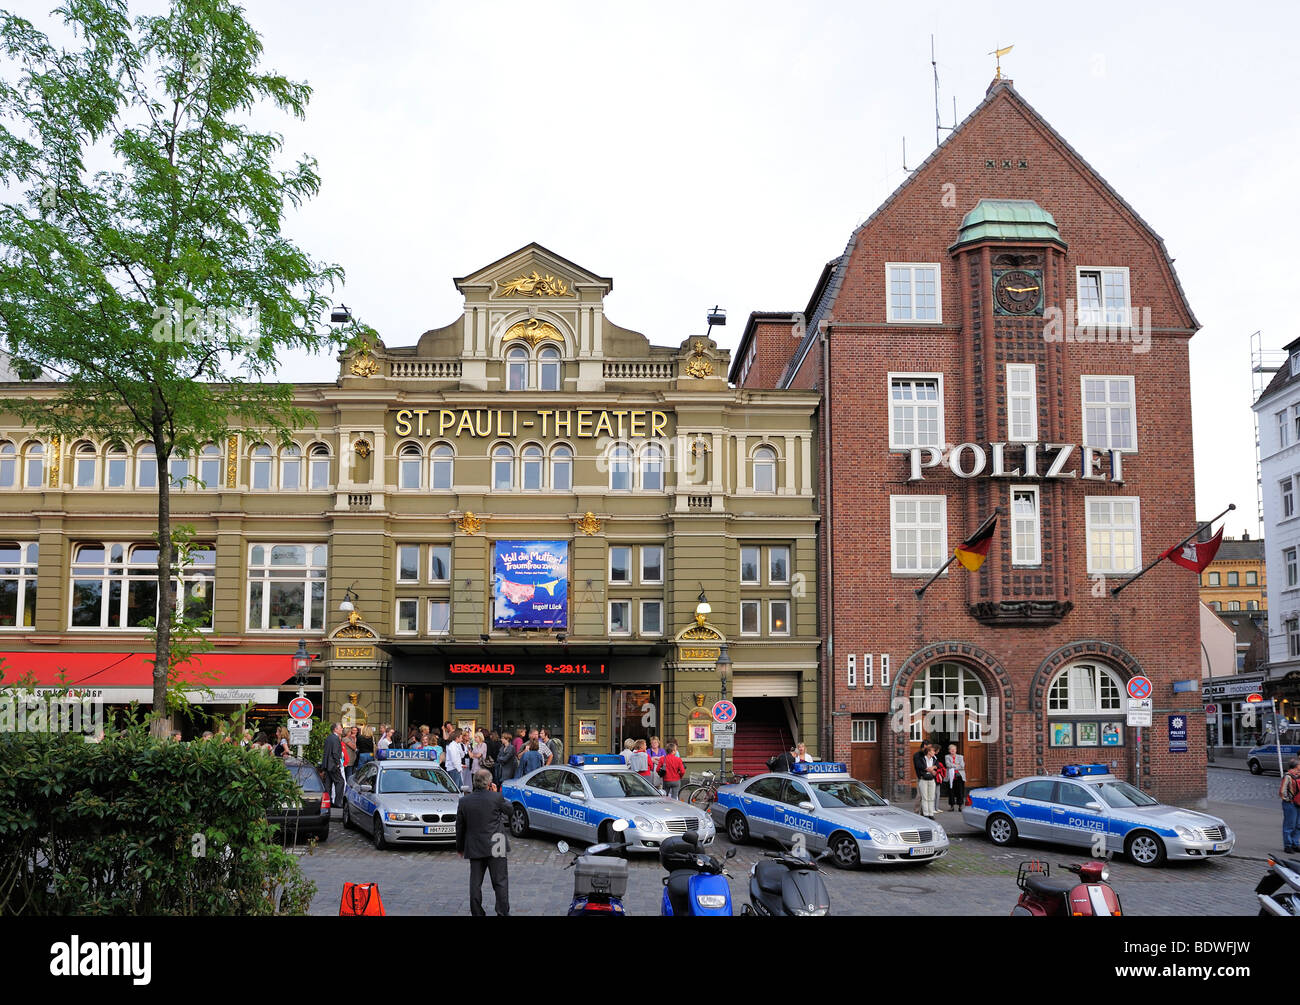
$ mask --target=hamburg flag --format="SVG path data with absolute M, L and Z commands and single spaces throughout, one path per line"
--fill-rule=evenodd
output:
M 1189 542 L 1173 546 L 1161 554 L 1161 558 L 1166 558 L 1176 564 L 1200 574 L 1213 560 L 1222 542 L 1223 526 L 1209 541 Z
M 989 521 L 972 535 L 955 548 L 955 558 L 968 570 L 975 571 L 981 567 L 986 558 L 996 529 L 997 517 L 996 512 Z

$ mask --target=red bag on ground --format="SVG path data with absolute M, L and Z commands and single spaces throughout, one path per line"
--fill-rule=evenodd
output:
M 338 916 L 386 916 L 377 883 L 360 884 L 344 882 Z

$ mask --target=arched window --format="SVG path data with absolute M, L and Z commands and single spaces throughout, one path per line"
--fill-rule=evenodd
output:
M 502 444 L 494 449 L 492 456 L 493 491 L 509 490 L 513 488 L 513 472 L 514 454 L 512 449 L 508 445 Z
M 222 470 L 222 451 L 216 444 L 210 443 L 203 446 L 200 451 L 198 476 L 203 489 L 213 491 L 219 490 L 223 487 Z
M 298 491 L 301 487 L 301 477 L 302 459 L 301 448 L 294 443 L 281 449 L 280 460 L 280 489 L 286 491 Z
M 986 692 L 978 676 L 969 668 L 957 663 L 943 662 L 928 667 L 914 682 L 911 693 L 911 708 L 912 716 L 910 738 L 919 742 L 932 732 L 958 733 L 964 728 L 967 740 L 982 740 L 982 726 L 988 711 Z
M 664 488 L 663 465 L 663 451 L 658 445 L 653 443 L 645 446 L 641 455 L 641 490 L 649 492 L 662 492 Z
M 1079 714 L 1119 713 L 1122 709 L 1122 696 L 1124 689 L 1118 677 L 1106 667 L 1094 663 L 1083 662 L 1073 664 L 1060 671 L 1052 681 L 1048 690 L 1048 713 Z
M 130 481 L 129 474 L 129 456 L 125 448 L 121 443 L 109 445 L 106 461 L 106 474 L 105 483 L 107 488 L 114 489 L 126 488 Z
M 541 391 L 560 391 L 561 357 L 559 351 L 550 345 L 542 348 L 538 354 L 539 380 Z
M 544 454 L 540 447 L 533 445 L 528 445 L 521 451 L 521 482 L 523 490 L 540 491 L 543 485 Z
M 0 442 L 0 489 L 8 489 L 15 488 L 17 483 L 17 450 L 13 442 L 7 440 Z
M 609 449 L 609 488 L 614 491 L 630 491 L 632 487 L 632 453 L 629 447 L 623 444 L 616 444 Z
M 190 474 L 190 458 L 184 454 L 176 453 L 169 458 L 169 470 L 170 484 L 173 489 L 187 489 L 193 487 L 193 483 L 187 480 Z
M 526 390 L 528 386 L 528 375 L 529 355 L 526 349 L 519 347 L 510 350 L 507 356 L 507 388 L 512 391 Z
M 266 444 L 259 444 L 252 449 L 250 467 L 250 486 L 253 490 L 266 491 L 271 490 L 273 453 L 271 447 Z
M 404 444 L 399 453 L 399 489 L 419 489 L 421 485 L 421 469 L 423 465 L 423 456 L 421 448 L 417 444 L 411 443 Z
M 556 491 L 568 492 L 572 490 L 573 484 L 573 451 L 565 445 L 558 445 L 553 449 L 552 454 L 551 486 Z
M 41 488 L 44 481 L 44 445 L 37 441 L 29 441 L 24 450 L 25 486 L 29 488 Z
M 97 486 L 98 451 L 92 443 L 86 442 L 81 442 L 74 449 L 74 485 L 78 488 L 93 488 Z
M 330 453 L 327 444 L 317 442 L 311 446 L 309 452 L 309 488 L 313 491 L 328 490 L 331 484 L 330 471 Z
M 450 445 L 443 443 L 434 446 L 431 452 L 431 482 L 430 486 L 433 491 L 452 491 L 454 483 L 454 451 Z
M 157 487 L 157 467 L 156 452 L 152 443 L 146 443 L 139 446 L 137 452 L 136 475 L 136 487 L 142 489 L 147 488 L 151 489 Z
M 772 448 L 764 446 L 755 450 L 753 456 L 753 488 L 756 493 L 776 493 L 776 453 Z
M 1241 610 L 1241 606 L 1239 601 L 1234 600 L 1228 602 L 1228 611 L 1232 612 Z

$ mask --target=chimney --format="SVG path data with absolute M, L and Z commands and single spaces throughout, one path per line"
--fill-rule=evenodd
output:
M 1250 536 L 1248 531 L 1243 531 L 1241 540 L 1246 541 L 1250 541 Z

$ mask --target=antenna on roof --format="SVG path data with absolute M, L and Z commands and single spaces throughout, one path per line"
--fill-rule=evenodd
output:
M 941 131 L 954 131 L 956 124 L 956 103 L 955 94 L 953 98 L 953 126 L 942 126 L 939 108 L 939 100 L 940 88 L 935 55 L 935 48 L 934 35 L 931 34 L 931 63 L 933 72 L 934 84 L 935 114 L 936 146 L 940 143 L 941 139 L 940 135 Z
M 906 138 L 904 134 L 902 138 L 902 150 L 903 156 L 902 158 L 903 162 L 902 167 L 905 172 L 911 170 L 907 167 L 906 146 Z

